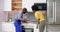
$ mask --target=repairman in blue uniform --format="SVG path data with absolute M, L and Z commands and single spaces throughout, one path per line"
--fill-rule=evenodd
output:
M 24 21 L 22 20 L 23 16 L 23 13 L 24 15 L 27 11 L 26 7 L 25 9 L 24 7 L 23 10 L 18 13 L 14 20 L 14 24 L 16 31 L 17 32 L 22 32 L 21 25 L 21 21 Z

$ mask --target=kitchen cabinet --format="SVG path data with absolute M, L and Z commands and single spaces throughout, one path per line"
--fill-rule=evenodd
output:
M 21 9 L 22 9 L 22 0 L 12 0 L 12 11 L 18 10 L 17 11 Z
M 4 0 L 4 11 L 17 11 L 21 9 L 22 9 L 22 0 Z
M 13 23 L 14 22 L 2 22 L 2 32 L 15 32 L 15 27 Z
M 12 7 L 11 9 L 12 5 L 11 2 L 12 4 L 12 0 L 4 0 L 4 6 L 3 10 L 6 11 L 12 11 Z

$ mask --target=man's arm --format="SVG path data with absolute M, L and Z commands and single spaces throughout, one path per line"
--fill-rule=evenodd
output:
M 19 11 L 15 17 L 15 19 L 17 19 L 18 21 L 18 19 L 22 20 L 21 15 L 22 17 L 22 11 Z

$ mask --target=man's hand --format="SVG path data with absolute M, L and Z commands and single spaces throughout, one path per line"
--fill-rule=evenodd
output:
M 28 23 L 29 20 L 28 19 L 24 19 L 22 22 L 24 23 Z

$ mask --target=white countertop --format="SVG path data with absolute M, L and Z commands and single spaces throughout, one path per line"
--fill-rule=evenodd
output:
M 34 28 L 36 25 L 37 24 L 31 23 L 23 23 L 22 25 L 26 28 Z

